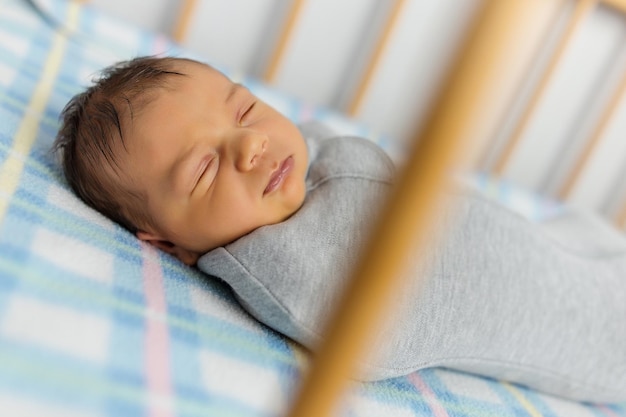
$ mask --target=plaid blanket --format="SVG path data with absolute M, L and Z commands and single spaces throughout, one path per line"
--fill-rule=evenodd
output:
M 161 35 L 146 32 L 75 3 L 51 0 L 41 2 L 55 21 L 62 22 L 66 29 L 57 32 L 20 0 L 0 0 L 0 416 L 284 416 L 308 361 L 305 350 L 255 321 L 239 307 L 228 287 L 141 243 L 123 229 L 85 206 L 70 192 L 49 149 L 58 128 L 58 113 L 71 96 L 86 86 L 97 70 L 115 61 L 137 55 L 162 53 L 194 57 Z M 337 417 L 488 416 L 626 416 L 626 405 L 597 405 L 577 403 L 538 393 L 520 386 L 444 369 L 429 369 L 400 378 L 372 383 L 355 383 L 336 411 Z M 334 112 L 305 105 L 256 81 L 238 77 L 251 89 L 294 120 L 321 119 L 340 131 L 373 138 L 392 154 L 400 149 L 393 142 Z M 477 177 L 474 182 L 529 215 L 541 216 L 555 207 L 504 184 Z M 62 31 L 74 31 L 68 38 Z

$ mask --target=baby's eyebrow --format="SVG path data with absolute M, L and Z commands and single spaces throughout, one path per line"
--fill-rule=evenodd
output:
M 244 88 L 243 87 L 241 84 L 237 83 L 232 83 L 225 100 L 225 103 L 228 103 L 236 94 L 239 90 L 240 88 Z

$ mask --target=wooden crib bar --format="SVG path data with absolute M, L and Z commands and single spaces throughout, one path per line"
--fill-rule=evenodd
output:
M 541 99 L 544 95 L 569 44 L 586 17 L 592 12 L 598 1 L 599 0 L 579 0 L 565 31 L 560 40 L 541 79 L 538 84 L 533 90 L 532 95 L 516 125 L 515 129 L 507 141 L 493 169 L 493 174 L 502 175 L 515 150 L 519 144 L 524 133 Z
M 269 82 L 273 81 L 279 68 L 281 62 L 283 58 L 287 44 L 297 23 L 298 17 L 302 9 L 305 0 L 292 0 L 279 37 L 273 51 L 263 76 L 264 81 Z
M 622 208 L 621 212 L 618 215 L 617 222 L 620 228 L 621 227 L 622 229 L 626 229 L 626 203 L 625 203 Z
M 363 102 L 364 97 L 372 80 L 374 74 L 379 65 L 384 51 L 391 37 L 391 34 L 396 24 L 402 10 L 407 0 L 394 0 L 391 11 L 379 36 L 370 59 L 366 66 L 364 73 L 359 83 L 352 99 L 347 108 L 347 113 L 351 115 L 356 115 Z
M 626 0 L 601 0 L 602 2 L 608 6 L 612 7 L 617 10 L 626 13 Z
M 570 194 L 575 185 L 581 176 L 585 167 L 589 161 L 594 151 L 598 146 L 609 124 L 616 113 L 619 106 L 626 94 L 626 72 L 622 77 L 620 84 L 614 93 L 609 103 L 603 112 L 601 117 L 594 131 L 586 143 L 584 148 L 574 166 L 570 174 L 559 193 L 560 199 L 566 199 Z
M 508 60 L 512 44 L 527 31 L 528 23 L 538 9 L 545 6 L 546 0 L 487 0 L 455 65 L 452 70 L 424 128 L 414 139 L 414 147 L 405 169 L 361 259 L 342 301 L 330 322 L 324 338 L 291 412 L 290 417 L 319 417 L 331 415 L 338 398 L 344 390 L 356 360 L 365 354 L 373 331 L 381 324 L 394 292 L 401 283 L 400 276 L 410 247 L 420 253 L 419 247 L 426 244 L 425 239 L 416 241 L 417 231 L 426 232 L 441 192 L 447 185 L 447 176 L 466 153 L 467 145 L 484 133 L 485 120 L 490 118 L 491 102 L 498 84 L 493 82 L 495 77 L 506 77 Z

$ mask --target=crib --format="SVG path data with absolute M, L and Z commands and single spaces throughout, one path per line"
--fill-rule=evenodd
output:
M 540 186 L 519 187 L 514 174 L 521 169 L 520 154 L 533 151 L 531 130 L 536 129 L 563 60 L 586 19 L 597 10 L 621 16 L 626 10 L 624 0 L 512 1 L 491 0 L 477 5 L 475 14 L 436 94 L 427 95 L 429 112 L 400 140 L 366 122 L 367 96 L 374 88 L 391 32 L 409 1 L 390 2 L 361 74 L 343 108 L 332 108 L 285 93 L 276 77 L 306 6 L 304 1 L 295 0 L 286 7 L 271 50 L 255 77 L 226 68 L 219 68 L 297 122 L 315 118 L 344 133 L 367 137 L 395 156 L 405 169 L 395 198 L 391 200 L 376 241 L 363 263 L 318 355 L 314 359 L 302 347 L 246 315 L 227 286 L 138 241 L 134 236 L 82 204 L 69 190 L 49 149 L 58 128 L 57 116 L 68 99 L 83 88 L 96 71 L 113 62 L 139 54 L 171 54 L 205 60 L 185 44 L 198 2 L 183 1 L 170 38 L 112 17 L 88 2 L 53 0 L 41 2 L 46 20 L 21 0 L 0 1 L 0 156 L 0 414 L 10 416 L 283 416 L 591 416 L 626 416 L 626 404 L 594 404 L 570 401 L 510 383 L 444 368 L 425 369 L 403 377 L 370 383 L 346 382 L 352 360 L 367 348 L 367 325 L 384 311 L 394 288 L 392 279 L 379 280 L 401 266 L 404 246 L 411 233 L 395 234 L 394 230 L 418 229 L 428 222 L 432 204 L 451 171 L 529 218 L 539 219 L 559 210 L 562 199 L 582 203 L 602 212 L 620 227 L 626 226 L 626 188 L 624 184 L 624 140 L 619 138 L 626 84 L 623 58 L 614 60 L 574 149 Z M 602 197 L 593 198 L 599 179 L 608 184 Z M 607 169 L 606 154 L 614 154 L 613 167 Z M 530 28 L 540 24 L 544 28 L 529 36 Z

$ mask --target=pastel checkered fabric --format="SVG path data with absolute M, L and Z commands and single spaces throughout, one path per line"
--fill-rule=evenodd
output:
M 228 287 L 137 241 L 133 236 L 81 203 L 68 189 L 49 149 L 58 128 L 58 114 L 70 97 L 86 86 L 97 70 L 116 61 L 138 55 L 164 53 L 194 57 L 160 35 L 148 33 L 105 16 L 90 7 L 64 1 L 47 0 L 39 2 L 74 35 L 67 37 L 54 30 L 19 0 L 0 0 L 0 416 L 129 416 L 284 416 L 308 361 L 306 351 L 250 318 L 237 304 Z M 626 405 L 585 405 L 543 395 L 511 384 L 442 369 L 430 369 L 401 378 L 366 384 L 355 384 L 335 415 L 349 417 L 478 416 L 626 416 Z M 319 118 L 342 132 L 372 137 L 393 155 L 401 147 L 336 113 L 308 106 L 252 80 L 239 79 L 293 120 Z M 490 185 L 478 177 L 497 198 L 504 199 L 530 215 L 539 215 L 554 208 L 503 184 Z

